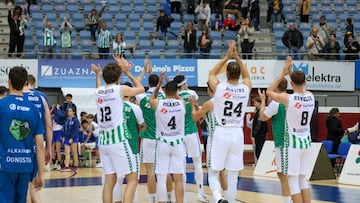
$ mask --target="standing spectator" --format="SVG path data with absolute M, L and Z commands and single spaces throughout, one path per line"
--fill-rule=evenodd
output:
M 344 45 L 343 52 L 346 53 L 345 58 L 345 60 L 355 60 L 359 59 L 359 57 L 358 53 L 360 49 L 359 43 L 356 40 L 355 42 L 354 38 L 352 34 L 348 36 L 348 40 L 347 44 Z
M 188 21 L 187 23 L 187 27 L 186 29 L 182 31 L 182 38 L 184 41 L 184 45 L 183 43 L 185 56 L 187 58 L 192 58 L 193 56 L 194 51 L 197 50 L 197 46 L 196 39 L 197 35 L 196 34 L 196 30 L 193 26 L 193 22 L 192 21 Z
M 99 54 L 99 59 L 108 59 L 109 57 L 109 52 L 111 44 L 111 33 L 108 29 L 107 31 L 107 24 L 104 22 L 102 22 L 100 31 L 98 33 L 97 45 Z
M 210 5 L 211 11 L 212 13 L 221 14 L 223 9 L 221 8 L 223 8 L 222 4 L 222 0 L 210 0 Z
M 91 10 L 91 14 L 89 15 L 88 16 L 87 21 L 86 19 L 86 24 L 87 28 L 91 33 L 91 39 L 92 41 L 96 41 L 95 35 L 96 33 L 96 31 L 98 31 L 100 26 L 102 22 L 101 17 L 103 12 L 105 8 L 105 6 L 104 5 L 98 14 L 97 11 L 95 8 Z
M 76 105 L 72 102 L 72 96 L 73 98 L 72 94 L 66 94 L 65 99 L 65 100 L 61 106 L 60 107 L 60 108 L 65 114 L 66 119 L 68 117 L 67 113 L 69 108 L 73 108 L 73 109 L 75 112 L 75 117 L 77 114 L 77 109 Z
M 259 26 L 260 22 L 260 11 L 259 0 L 250 0 L 250 9 L 249 7 L 250 14 L 250 18 L 252 21 L 252 23 L 254 27 L 256 32 L 259 32 L 260 30 Z
M 160 30 L 161 34 L 159 38 L 160 39 L 166 40 L 167 34 L 168 33 L 172 34 L 173 36 L 177 38 L 177 35 L 173 32 L 169 30 L 170 26 L 174 19 L 173 18 L 168 16 L 165 12 L 165 11 L 161 9 L 159 12 L 160 13 L 158 18 L 157 19 L 156 32 L 158 32 L 160 28 Z
M 244 19 L 248 17 L 248 15 L 250 4 L 250 0 L 242 0 L 241 3 L 240 9 L 242 16 L 243 20 Z
M 232 15 L 231 14 L 227 14 L 226 18 L 223 23 L 223 26 L 225 30 L 237 31 L 238 30 L 240 25 L 236 25 L 236 24 L 235 20 L 232 19 Z
M 221 15 L 217 14 L 216 13 L 215 18 L 212 22 L 212 26 L 211 24 L 212 30 L 217 31 L 222 31 L 223 25 L 221 18 L 220 20 L 220 16 Z
M 197 15 L 198 13 L 198 30 L 201 30 L 208 29 L 210 26 L 211 10 L 208 3 L 208 0 L 201 0 L 200 4 L 196 7 L 195 12 Z
M 255 35 L 254 37 L 255 30 L 251 23 L 250 19 L 246 18 L 242 23 L 240 29 L 238 33 L 238 38 L 240 39 L 242 56 L 243 59 L 252 59 L 252 52 L 254 45 L 255 39 Z
M 56 44 L 56 39 L 55 41 L 56 35 L 55 30 L 52 26 L 51 23 L 46 21 L 46 16 L 45 16 L 43 21 L 44 33 L 43 41 L 44 51 L 45 58 L 49 58 L 53 59 L 56 58 L 55 53 L 56 52 L 55 48 Z
M 282 0 L 269 0 L 269 6 L 271 11 L 272 11 L 271 15 L 272 21 L 272 23 L 279 22 L 283 21 L 285 25 L 287 22 L 286 18 L 283 12 L 283 8 L 284 6 Z
M 344 44 L 347 44 L 348 39 L 348 35 L 353 34 L 354 34 L 354 25 L 352 24 L 352 20 L 351 18 L 347 18 L 345 21 L 346 28 L 345 31 L 344 40 Z
M 17 48 L 18 53 L 17 56 L 18 57 L 24 56 L 23 53 L 24 49 L 25 35 L 25 30 L 27 27 L 27 23 L 26 14 L 24 13 L 22 14 L 21 15 L 19 21 L 19 33 L 20 31 L 19 38 Z
M 73 30 L 73 29 L 72 25 L 68 22 L 66 17 L 64 17 L 64 20 L 61 26 L 60 31 L 60 44 L 62 55 L 62 59 L 68 58 L 69 59 L 73 58 L 71 57 L 72 39 L 71 34 Z
M 181 3 L 181 0 L 170 0 L 171 13 L 174 13 L 181 14 L 181 5 L 182 7 Z
M 252 130 L 251 137 L 252 141 L 255 145 L 255 155 L 257 160 L 258 160 L 261 153 L 261 151 L 265 142 L 268 130 L 268 126 L 266 121 L 264 121 L 260 120 L 259 115 L 260 117 L 260 112 L 261 98 L 259 97 L 257 97 L 253 99 L 253 101 L 255 108 L 255 112 L 252 123 Z
M 336 41 L 336 37 L 335 33 L 331 33 L 333 34 L 330 34 L 329 42 L 325 45 L 325 52 L 327 53 L 327 57 L 325 58 L 332 60 L 340 60 L 340 54 L 339 56 L 340 49 L 340 45 L 338 41 Z
M 134 52 L 134 45 L 130 44 L 128 44 L 125 42 L 123 33 L 118 33 L 115 38 L 115 40 L 113 40 L 113 44 L 112 48 L 115 52 L 115 53 L 120 55 L 121 57 L 126 58 L 125 54 L 125 50 L 129 50 L 132 56 Z
M 296 29 L 295 26 L 294 22 L 291 22 L 289 25 L 289 30 L 287 30 L 284 34 L 282 38 L 282 43 L 288 48 L 289 54 L 293 59 L 296 59 L 301 60 L 302 58 L 301 50 L 300 50 L 303 45 L 303 36 L 300 30 Z
M 298 9 L 298 13 L 300 16 L 300 22 L 309 23 L 310 6 L 310 0 L 299 0 Z
M 12 13 L 11 5 L 11 3 L 8 7 L 8 22 L 10 29 L 10 40 L 8 54 L 9 57 L 12 57 L 15 51 L 16 48 L 17 50 L 17 52 L 20 53 L 19 44 L 20 39 L 19 20 L 18 12 L 15 11 L 15 8 Z
M 240 23 L 242 20 L 242 15 L 240 10 L 241 8 L 241 2 L 238 0 L 226 0 L 224 3 L 223 16 L 223 20 L 225 16 L 228 16 L 228 14 L 234 14 L 236 16 L 237 24 L 241 24 Z
M 309 59 L 312 60 L 320 60 L 323 55 L 323 48 L 325 44 L 321 36 L 318 35 L 318 31 L 317 28 L 312 28 L 311 35 L 308 37 L 306 46 L 310 50 L 308 51 Z
M 200 49 L 200 58 L 204 59 L 208 59 L 211 51 L 212 42 L 213 42 L 211 37 L 208 32 L 208 29 L 204 29 L 203 28 L 202 33 L 198 40 L 198 46 Z
M 316 29 L 317 27 L 318 33 L 318 34 L 323 40 L 325 44 L 327 44 L 329 40 L 329 37 L 331 33 L 335 32 L 335 30 L 331 25 L 327 24 L 326 19 L 326 18 L 324 15 L 320 17 L 320 21 L 319 25 L 315 26 Z
M 336 154 L 338 150 L 339 145 L 341 141 L 341 139 L 344 134 L 345 130 L 344 131 L 340 118 L 339 120 L 340 113 L 338 108 L 332 108 L 329 113 L 326 119 L 327 135 L 327 140 L 331 140 L 333 141 L 333 145 L 332 152 L 330 153 Z

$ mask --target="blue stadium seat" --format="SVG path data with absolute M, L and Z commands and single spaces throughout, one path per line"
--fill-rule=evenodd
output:
M 112 22 L 112 18 L 113 18 L 112 14 L 104 13 L 103 12 L 102 17 L 103 21 L 107 22 L 108 24 Z
M 336 24 L 336 15 L 327 15 L 326 18 L 327 22 L 332 24 Z
M 156 50 L 163 50 L 165 48 L 165 44 L 164 40 L 154 40 L 153 43 L 154 44 L 153 49 Z
M 275 31 L 274 34 L 275 40 L 276 42 L 281 41 L 282 37 L 284 33 L 284 31 Z
M 344 7 L 344 0 L 334 0 L 334 6 L 336 7 L 340 7 L 338 6 Z
M 69 0 L 67 1 L 68 7 L 73 6 L 75 6 L 76 5 L 77 7 L 77 0 Z M 63 1 L 62 0 L 62 2 L 63 2 Z
M 46 14 L 51 13 L 53 13 L 53 6 L 50 4 L 45 4 L 47 5 L 43 5 L 42 8 L 42 12 Z
M 123 32 L 128 30 L 127 26 L 125 21 L 117 21 L 116 28 L 118 31 Z
M 179 50 L 179 43 L 177 39 L 175 40 L 168 40 L 168 50 L 175 50 L 173 51 Z
M 339 5 L 341 6 L 335 6 L 335 13 L 338 14 L 343 14 L 345 11 L 345 9 L 344 5 Z
M 77 5 L 76 4 L 74 5 L 69 5 L 67 8 L 68 12 L 74 14 L 80 14 L 79 11 L 79 9 Z M 90 13 L 90 11 L 84 11 L 84 13 Z
M 149 5 L 148 3 L 146 10 L 147 8 L 147 12 L 153 14 L 158 14 L 158 7 L 155 5 Z
M 112 14 L 116 15 L 120 13 L 120 9 L 119 9 L 118 5 L 112 5 L 114 6 L 109 6 L 109 13 Z
M 56 5 L 55 8 L 55 12 L 61 14 L 67 12 L 64 5 Z
M 50 21 L 56 21 L 56 17 L 57 18 L 55 13 L 51 12 L 52 13 L 46 13 L 47 20 Z
M 149 13 L 147 13 L 143 15 L 143 18 L 144 22 L 153 22 L 154 20 L 154 15 Z
M 148 22 L 144 21 L 144 23 L 143 28 L 145 32 L 153 32 L 155 29 L 156 25 L 153 24 L 153 22 Z
M 89 4 L 85 4 L 87 5 L 82 5 L 84 12 L 84 13 L 89 14 L 91 13 L 91 10 L 95 8 L 96 9 L 95 7 Z
M 81 47 L 83 51 L 88 50 L 92 50 L 92 41 L 88 39 L 82 39 L 81 42 Z
M 34 22 L 36 22 L 38 23 L 35 23 L 35 25 L 39 23 L 38 22 L 40 22 L 40 25 L 43 19 L 43 14 L 42 13 L 32 12 L 32 18 Z
M 221 32 L 217 31 L 212 31 L 211 34 L 211 38 L 212 36 L 213 41 L 217 40 L 221 41 L 222 39 L 222 37 Z
M 53 1 L 56 6 L 59 5 L 64 5 L 64 1 L 62 0 L 53 0 Z
M 121 8 L 121 12 L 124 13 L 128 14 L 132 13 L 132 7 L 129 5 L 122 5 Z
M 330 6 L 322 6 L 322 10 L 321 8 L 322 14 L 327 16 L 333 14 L 332 9 Z
M 130 23 L 130 27 L 129 25 L 130 31 L 136 32 L 140 32 L 141 28 L 139 24 L 137 23 Z
M 143 5 L 139 6 L 141 5 L 136 5 L 134 8 L 134 13 L 137 14 L 144 14 L 144 6 Z
M 358 13 L 357 6 L 358 5 L 351 5 L 349 6 L 348 4 L 347 9 L 349 15 L 353 15 Z
M 224 30 L 224 41 L 227 41 L 231 39 L 235 39 L 236 35 L 234 34 L 237 34 L 233 31 L 226 30 L 225 32 Z
M 353 15 L 353 21 L 356 22 L 360 22 L 360 13 L 357 13 Z
M 282 31 L 283 32 L 284 31 L 284 27 L 283 23 L 278 22 L 274 22 L 276 23 L 273 23 L 273 28 L 274 32 L 277 31 Z
M 284 7 L 283 11 L 286 16 L 290 14 L 294 14 L 295 11 L 294 10 L 291 6 L 284 6 Z
M 122 32 L 124 33 L 124 38 L 126 41 L 131 40 L 131 41 L 135 41 L 136 37 L 135 33 L 131 31 L 126 31 Z
M 151 41 L 149 40 L 140 40 L 139 45 L 141 47 L 139 47 L 141 51 L 150 51 L 151 47 L 152 49 Z
M 311 28 L 312 25 L 309 23 L 301 23 L 300 25 L 300 29 L 303 34 L 306 33 L 310 32 Z
M 183 27 L 184 28 L 181 22 L 177 22 L 175 20 L 172 24 L 171 22 L 171 26 L 170 26 L 172 30 L 180 31 Z
M 74 21 L 84 21 L 84 14 L 80 13 L 73 13 L 72 17 Z

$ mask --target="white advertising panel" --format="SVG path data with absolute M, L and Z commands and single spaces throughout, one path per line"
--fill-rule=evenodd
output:
M 36 79 L 38 75 L 38 60 L 34 59 L 35 60 L 17 59 L 3 59 L 1 60 L 0 61 L 0 85 L 8 87 L 8 75 L 11 68 L 15 66 L 21 66 L 25 68 L 28 72 L 28 74 L 31 74 L 35 76 Z
M 351 146 L 344 164 L 339 180 L 339 183 L 345 184 L 358 185 L 360 186 L 360 145 L 357 145 L 353 144 Z

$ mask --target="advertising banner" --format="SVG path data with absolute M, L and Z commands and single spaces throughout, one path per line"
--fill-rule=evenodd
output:
M 110 62 L 115 62 L 112 60 L 39 60 L 39 72 L 38 74 L 39 86 L 44 87 L 73 87 L 88 88 L 95 87 L 95 73 L 91 69 L 91 64 L 93 63 L 102 67 L 102 68 Z M 153 73 L 158 74 L 164 70 L 171 81 L 176 74 L 180 73 L 184 75 L 187 79 L 189 86 L 197 86 L 197 75 L 196 60 L 185 60 L 157 59 L 151 60 Z M 143 68 L 144 60 L 140 59 L 128 60 L 132 67 L 130 70 L 135 77 L 139 76 Z M 121 82 L 131 81 L 123 73 Z M 143 86 L 147 86 L 147 79 L 148 75 L 147 73 L 142 82 Z
M 38 74 L 38 60 L 15 59 L 3 59 L 5 60 L 0 60 L 0 85 L 3 86 L 8 86 L 8 75 L 11 68 L 15 66 L 21 66 L 25 68 L 28 72 L 28 74 L 33 74 L 36 78 Z
M 352 144 L 348 153 L 343 167 L 341 173 L 339 180 L 339 183 L 346 184 L 356 185 L 360 186 L 360 145 Z
M 355 87 L 356 89 L 360 89 L 360 60 L 356 60 L 355 65 Z

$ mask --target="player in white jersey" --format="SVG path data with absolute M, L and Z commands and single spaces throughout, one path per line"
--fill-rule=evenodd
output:
M 289 167 L 285 167 L 283 173 L 288 175 L 288 180 L 293 203 L 311 203 L 311 193 L 305 176 L 311 172 L 311 167 L 309 163 L 309 158 L 311 157 L 310 150 L 311 140 L 310 123 L 315 106 L 315 102 L 313 94 L 305 89 L 306 80 L 304 72 L 300 71 L 291 72 L 292 64 L 291 57 L 287 57 L 285 66 L 280 76 L 271 84 L 267 90 L 267 95 L 274 100 L 285 105 L 286 109 L 286 120 L 287 128 L 284 139 L 285 145 L 285 149 L 288 149 L 288 160 L 284 163 Z M 293 94 L 281 93 L 276 92 L 277 87 L 280 82 L 286 75 L 290 75 L 292 85 L 294 92 Z
M 278 102 L 272 100 L 269 105 L 265 108 L 265 103 L 266 97 L 263 91 L 258 90 L 259 95 L 261 99 L 260 112 L 260 118 L 262 121 L 266 121 L 270 119 L 272 120 L 272 130 L 274 138 L 275 152 L 275 158 L 277 169 L 277 175 L 280 181 L 282 191 L 283 201 L 285 203 L 292 203 L 287 177 L 283 172 L 283 170 L 286 166 L 285 165 L 286 156 L 285 152 L 287 151 L 284 147 L 284 138 L 286 126 L 286 112 L 285 105 Z M 286 93 L 287 86 L 288 82 L 284 77 L 277 87 L 277 92 L 282 93 Z
M 124 203 L 132 203 L 137 183 L 137 178 L 136 163 L 135 157 L 132 153 L 127 139 L 126 139 L 128 132 L 123 114 L 123 96 L 134 96 L 143 92 L 144 92 L 144 88 L 138 80 L 131 74 L 129 64 L 125 59 L 118 56 L 113 56 L 117 63 L 108 63 L 103 70 L 103 78 L 107 85 L 96 88 L 97 115 L 99 127 L 99 135 L 100 153 L 103 166 L 103 172 L 105 175 L 105 181 L 102 196 L 103 203 L 112 203 L 113 193 L 113 189 L 117 179 L 117 176 L 125 176 L 127 181 L 127 185 L 125 189 L 123 200 Z M 120 85 L 120 78 L 122 71 L 131 80 L 135 87 L 132 88 L 127 86 Z M 100 68 L 93 64 L 91 65 L 92 69 L 96 74 L 96 87 L 100 86 L 101 82 L 100 73 Z
M 155 172 L 157 176 L 157 197 L 159 203 L 163 203 L 167 202 L 166 185 L 167 174 L 172 174 L 175 185 L 175 195 L 177 203 L 184 203 L 184 188 L 183 175 L 185 172 L 185 156 L 186 156 L 184 143 L 185 129 L 185 103 L 183 100 L 177 99 L 177 83 L 173 81 L 168 82 L 165 87 L 165 99 L 158 99 L 158 94 L 162 81 L 163 73 L 160 77 L 159 82 L 151 96 L 150 101 L 150 105 L 155 110 L 156 120 L 156 138 L 158 141 L 156 151 Z
M 209 85 L 215 91 L 213 105 L 217 125 L 215 129 L 211 154 L 211 169 L 209 169 L 209 183 L 216 203 L 217 202 L 235 202 L 237 188 L 238 172 L 244 168 L 243 160 L 244 142 L 243 128 L 245 109 L 248 102 L 251 86 L 251 80 L 247 68 L 242 62 L 238 54 L 235 41 L 231 40 L 229 42 L 229 48 L 225 57 L 217 63 L 213 69 L 209 73 Z M 218 178 L 219 172 L 225 168 L 228 172 L 228 189 L 224 200 L 221 195 L 221 187 Z M 220 82 L 217 77 L 221 70 L 226 65 L 226 70 L 227 82 Z M 230 58 L 235 58 L 236 62 L 227 62 Z M 240 76 L 242 76 L 243 82 L 239 83 Z

